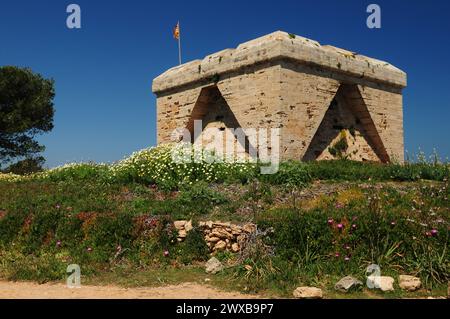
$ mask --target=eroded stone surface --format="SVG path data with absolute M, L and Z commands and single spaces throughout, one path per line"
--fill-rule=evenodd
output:
M 400 275 L 399 278 L 399 284 L 400 288 L 409 291 L 414 291 L 420 288 L 421 286 L 421 282 L 420 278 L 408 275 Z
M 205 269 L 205 271 L 208 273 L 215 274 L 223 270 L 223 266 L 222 264 L 217 258 L 213 257 L 206 262 Z
M 339 280 L 335 285 L 335 289 L 342 292 L 347 292 L 353 289 L 357 289 L 357 288 L 362 286 L 363 284 L 361 281 L 351 276 L 346 276 Z

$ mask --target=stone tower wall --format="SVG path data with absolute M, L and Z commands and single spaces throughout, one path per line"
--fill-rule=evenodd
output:
M 355 160 L 403 161 L 403 117 L 402 90 L 406 85 L 406 74 L 388 63 L 329 46 L 322 46 L 314 41 L 299 37 L 294 37 L 283 32 L 274 33 L 242 44 L 235 49 L 228 49 L 206 57 L 169 70 L 154 80 L 153 89 L 157 96 L 157 144 L 176 141 L 178 137 L 173 132 L 177 129 L 193 130 L 193 120 L 205 120 L 204 127 L 217 129 L 217 134 L 231 126 L 260 129 L 280 128 L 279 152 L 282 160 L 291 159 L 304 160 L 329 158 L 334 144 L 346 133 L 347 157 Z

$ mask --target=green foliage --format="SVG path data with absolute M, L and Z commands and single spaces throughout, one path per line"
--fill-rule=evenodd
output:
M 333 278 L 351 274 L 363 280 L 366 266 L 373 263 L 380 264 L 383 273 L 394 275 L 401 273 L 419 275 L 427 288 L 447 282 L 450 278 L 448 251 L 449 241 L 448 180 L 449 164 L 421 162 L 389 165 L 353 162 L 345 160 L 305 163 L 293 161 L 282 163 L 277 174 L 260 176 L 257 165 L 249 163 L 231 164 L 199 162 L 178 166 L 167 159 L 170 148 L 165 146 L 142 153 L 116 165 L 74 164 L 27 176 L 6 175 L 5 181 L 0 181 L 0 276 L 16 279 L 51 280 L 64 278 L 66 266 L 71 263 L 81 264 L 85 275 L 116 268 L 142 269 L 195 264 L 206 259 L 209 254 L 203 236 L 197 228 L 190 232 L 183 243 L 178 242 L 173 220 L 186 219 L 255 221 L 260 231 L 267 231 L 267 235 L 254 237 L 240 254 L 220 253 L 216 257 L 237 265 L 232 272 L 250 290 L 275 289 L 284 295 L 299 285 L 314 285 Z M 337 193 L 327 193 L 328 183 L 317 183 L 327 191 L 309 199 L 303 197 L 311 190 L 296 191 L 298 187 L 307 187 L 314 180 L 347 181 L 339 187 Z M 416 181 L 409 183 L 378 183 L 382 181 Z M 424 178 L 443 182 L 419 181 Z M 298 201 L 291 201 L 296 196 L 300 196 Z
M 8 174 L 9 173 L 20 175 L 26 175 L 32 173 L 42 172 L 44 170 L 43 167 L 45 160 L 42 156 L 37 156 L 35 157 L 29 157 L 25 159 L 21 160 L 10 165 L 1 172 Z
M 209 253 L 209 249 L 207 245 L 202 232 L 198 228 L 194 228 L 190 231 L 189 231 L 185 239 L 181 244 L 180 253 L 179 252 L 180 258 L 182 263 L 187 264 L 191 264 L 195 261 L 203 261 L 207 260 Z
M 0 244 L 10 244 L 16 238 L 20 235 L 20 230 L 25 220 L 26 216 L 26 212 L 21 210 L 17 212 L 11 212 L 2 217 L 0 221 Z
M 181 187 L 180 194 L 177 199 L 177 203 L 186 208 L 189 207 L 194 208 L 191 210 L 200 214 L 204 214 L 210 211 L 214 206 L 227 203 L 228 201 L 226 197 L 222 194 L 215 191 L 211 189 L 209 185 L 203 182 L 195 183 L 197 184 Z
M 202 181 L 208 182 L 229 181 L 247 178 L 253 174 L 255 164 L 225 163 L 216 160 L 215 155 L 200 148 L 192 146 L 188 144 L 179 144 L 175 145 L 167 144 L 138 152 L 133 154 L 128 158 L 111 167 L 111 179 L 115 181 L 129 182 L 134 181 L 157 185 L 161 188 L 168 190 L 177 188 L 181 185 L 187 185 Z
M 311 162 L 307 164 L 307 169 L 313 181 L 314 180 L 354 181 L 365 181 L 369 180 L 378 181 L 415 181 L 423 179 L 442 181 L 450 177 L 450 164 L 444 164 L 419 163 L 391 164 L 369 163 L 345 160 Z
M 15 158 L 28 157 L 40 152 L 45 149 L 34 139 L 36 135 L 50 131 L 53 127 L 53 120 L 54 110 L 53 106 L 54 90 L 54 84 L 53 80 L 43 78 L 40 74 L 33 73 L 30 69 L 10 66 L 0 67 L 0 163 L 5 163 Z
M 331 155 L 340 159 L 345 158 L 345 153 L 348 147 L 348 144 L 345 131 L 341 131 L 340 135 L 340 139 L 333 145 L 328 148 L 328 152 L 329 151 Z
M 134 226 L 132 216 L 129 214 L 122 213 L 116 215 L 102 214 L 96 217 L 93 223 L 84 228 L 85 238 L 83 245 L 86 250 L 92 253 L 96 261 L 107 262 L 114 254 L 120 250 L 128 249 L 132 246 Z
M 319 253 L 325 247 L 330 245 L 331 237 L 327 228 L 326 222 L 324 223 L 323 213 L 309 213 L 283 209 L 269 212 L 260 217 L 259 225 L 263 228 L 274 227 L 274 233 L 269 242 L 277 249 L 277 253 L 285 259 L 292 260 L 307 258 L 311 254 Z
M 85 180 L 91 180 L 95 179 L 102 180 L 106 180 L 108 176 L 109 172 L 109 168 L 105 165 L 99 164 L 79 163 L 81 164 L 71 164 L 56 168 L 50 171 L 44 172 L 36 176 L 39 179 L 47 179 L 53 181 L 67 181 L 78 180 L 76 181 Z
M 260 169 L 263 163 L 244 162 L 226 163 L 220 161 L 211 153 L 199 148 L 184 144 L 173 145 L 167 144 L 137 152 L 121 162 L 110 165 L 90 163 L 68 164 L 63 166 L 26 176 L 0 173 L 0 180 L 13 181 L 33 181 L 40 180 L 65 181 L 96 180 L 108 185 L 138 183 L 146 185 L 155 185 L 159 188 L 168 191 L 195 184 L 199 182 L 212 183 L 237 183 L 246 184 L 256 179 L 262 182 L 290 187 L 303 187 L 315 180 L 353 181 L 416 181 L 422 179 L 442 181 L 450 178 L 450 164 L 436 161 L 428 162 L 423 160 L 413 163 L 398 164 L 396 163 L 388 164 L 359 162 L 342 159 L 331 161 L 306 162 L 294 161 L 288 161 L 280 163 L 277 172 L 273 174 L 261 174 Z
M 235 275 L 243 278 L 247 288 L 251 291 L 256 291 L 264 287 L 267 283 L 276 278 L 276 277 L 280 270 L 274 266 L 273 257 L 273 248 L 264 242 L 264 234 L 256 233 L 251 236 L 247 241 L 240 255 L 240 263 L 235 271 Z
M 308 166 L 309 164 L 301 162 L 293 161 L 287 161 L 280 164 L 278 172 L 274 174 L 260 175 L 258 178 L 262 181 L 277 185 L 282 185 L 298 187 L 303 187 L 307 185 L 311 180 L 311 176 L 308 170 Z
M 413 181 L 423 179 L 442 181 L 450 177 L 450 165 L 446 164 L 432 164 L 420 162 L 418 163 L 407 163 L 403 165 L 397 164 L 393 164 L 385 166 L 385 179 L 389 178 L 393 180 L 402 181 Z
M 425 186 L 421 188 L 422 194 L 412 193 L 406 198 L 399 192 L 390 188 L 378 190 L 371 189 L 365 197 L 351 200 L 344 205 L 336 200 L 321 203 L 320 207 L 309 210 L 287 209 L 274 209 L 258 216 L 258 225 L 263 229 L 273 228 L 273 234 L 266 239 L 266 243 L 275 248 L 274 265 L 284 264 L 284 267 L 278 267 L 281 273 L 277 275 L 286 278 L 312 278 L 319 277 L 324 273 L 342 276 L 350 274 L 363 275 L 366 266 L 373 263 L 378 264 L 384 273 L 409 273 L 421 276 L 426 286 L 430 287 L 434 284 L 447 282 L 450 278 L 450 262 L 448 256 L 448 248 L 450 243 L 448 225 L 448 210 L 430 216 L 428 212 L 435 207 L 448 204 L 448 184 L 442 188 Z M 418 206 L 411 212 L 411 201 Z
M 257 181 L 259 180 L 254 180 L 253 182 L 249 184 L 248 190 L 247 192 L 243 197 L 244 200 L 249 201 L 252 203 L 257 203 L 261 201 L 268 203 L 273 203 L 273 194 L 271 186 L 271 184 Z
M 38 250 L 42 245 L 47 244 L 53 240 L 55 231 L 59 222 L 64 218 L 59 211 L 51 209 L 47 211 L 42 211 L 36 214 L 31 214 L 27 216 L 26 225 L 24 225 L 24 233 L 21 235 L 23 236 L 25 253 L 31 253 Z
M 66 276 L 66 272 L 67 264 L 56 255 L 49 253 L 44 253 L 37 255 L 26 255 L 16 250 L 13 249 L 0 252 L 0 259 L 2 262 L 0 269 L 0 274 L 12 281 L 23 280 L 33 280 L 42 283 L 49 281 L 59 280 Z

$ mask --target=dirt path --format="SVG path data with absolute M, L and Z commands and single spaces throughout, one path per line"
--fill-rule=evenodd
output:
M 65 284 L 54 283 L 39 284 L 28 282 L 16 282 L 0 281 L 0 299 L 73 299 L 140 299 L 206 299 L 220 299 L 255 298 L 256 296 L 247 295 L 236 292 L 229 292 L 221 291 L 210 286 L 191 283 L 159 287 L 139 288 L 123 288 L 115 286 L 83 286 L 80 288 L 67 288 Z

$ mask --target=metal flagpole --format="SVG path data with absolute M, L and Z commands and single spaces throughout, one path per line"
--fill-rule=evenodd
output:
M 178 39 L 179 55 L 179 65 L 183 64 L 182 63 L 181 56 L 181 30 L 179 22 L 178 23 Z

